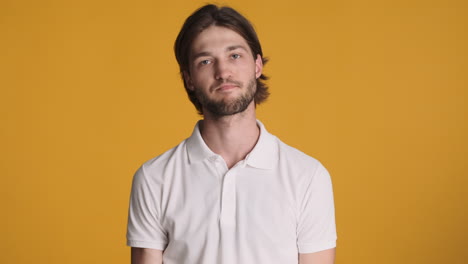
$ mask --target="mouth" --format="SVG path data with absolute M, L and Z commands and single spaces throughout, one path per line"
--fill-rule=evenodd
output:
M 223 83 L 220 85 L 216 87 L 215 87 L 214 91 L 229 91 L 236 88 L 240 88 L 240 84 L 232 82 L 226 82 L 228 83 Z
M 238 87 L 237 85 L 231 84 L 224 84 L 215 89 L 217 91 L 226 91 L 231 90 Z

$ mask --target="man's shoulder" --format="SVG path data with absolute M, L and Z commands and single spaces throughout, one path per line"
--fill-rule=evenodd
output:
M 304 191 L 302 188 L 308 186 L 312 182 L 326 182 L 330 181 L 330 176 L 328 171 L 322 163 L 317 159 L 296 148 L 285 143 L 278 139 L 279 150 L 278 154 L 279 158 L 278 161 L 278 169 L 284 172 L 288 179 L 295 183 L 300 189 Z
M 292 146 L 285 143 L 278 138 L 279 153 L 279 157 L 280 161 L 286 162 L 290 164 L 299 168 L 306 169 L 316 169 L 323 166 L 319 160 Z
M 282 140 L 278 139 L 278 144 L 280 152 L 280 155 L 282 155 L 291 159 L 297 160 L 301 162 L 312 163 L 319 163 L 319 161 L 313 157 L 300 150 L 297 148 L 283 142 Z
M 188 140 L 184 140 L 174 147 L 150 159 L 143 163 L 140 169 L 146 172 L 152 172 L 152 171 L 164 169 L 168 164 L 180 161 L 186 156 L 186 141 Z

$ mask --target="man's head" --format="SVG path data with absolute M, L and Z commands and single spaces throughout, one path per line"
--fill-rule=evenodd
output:
M 179 64 L 181 74 L 184 81 L 184 85 L 190 99 L 200 114 L 204 113 L 202 107 L 209 108 L 206 103 L 206 96 L 202 93 L 193 87 L 194 82 L 199 73 L 198 68 L 194 66 L 194 59 L 200 59 L 200 54 L 194 54 L 194 49 L 199 47 L 204 41 L 210 45 L 209 37 L 217 38 L 220 34 L 233 35 L 234 40 L 245 42 L 245 49 L 239 44 L 240 48 L 226 55 L 236 60 L 241 57 L 239 52 L 244 52 L 244 54 L 250 56 L 250 62 L 255 63 L 255 73 L 252 72 L 252 80 L 245 81 L 241 86 L 245 86 L 245 93 L 238 103 L 236 104 L 246 104 L 249 98 L 251 92 L 256 105 L 266 100 L 269 94 L 268 89 L 264 81 L 268 78 L 261 73 L 262 66 L 268 61 L 263 57 L 263 53 L 257 36 L 252 26 L 247 19 L 231 8 L 227 7 L 218 7 L 214 5 L 206 5 L 193 13 L 185 22 L 176 40 L 174 48 L 176 57 Z M 213 73 L 218 74 L 219 69 L 230 63 L 229 61 L 224 62 L 219 58 L 225 58 L 214 54 L 202 50 L 201 55 L 208 55 L 214 57 L 201 62 L 206 63 L 212 61 L 217 63 L 211 65 L 218 67 Z M 220 83 L 214 83 L 217 87 L 223 83 L 233 84 L 235 85 L 239 84 L 235 76 L 232 81 L 229 76 L 225 78 L 220 75 L 216 75 L 216 80 Z M 233 109 L 242 110 L 239 106 L 233 106 Z M 224 112 L 233 114 L 237 111 L 228 111 Z M 233 66 L 237 70 L 243 67 Z M 234 49 L 230 45 L 227 49 Z M 198 47 L 193 47 L 195 42 Z M 234 41 L 232 45 L 237 45 Z M 213 48 L 213 44 L 208 49 Z

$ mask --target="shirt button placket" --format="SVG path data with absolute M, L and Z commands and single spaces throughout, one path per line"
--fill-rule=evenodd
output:
M 236 214 L 236 173 L 234 169 L 231 169 L 224 174 L 223 181 L 222 194 L 220 223 L 222 227 L 231 227 L 235 226 Z

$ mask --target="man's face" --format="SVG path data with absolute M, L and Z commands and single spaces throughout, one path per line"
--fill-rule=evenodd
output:
M 234 31 L 224 27 L 211 26 L 200 33 L 192 43 L 190 55 L 189 73 L 184 72 L 184 78 L 188 89 L 195 91 L 198 99 L 202 105 L 204 113 L 208 112 L 218 117 L 235 114 L 244 111 L 253 101 L 256 89 L 256 79 L 261 75 L 263 66 L 261 56 L 257 55 L 255 61 L 247 43 L 244 38 Z

